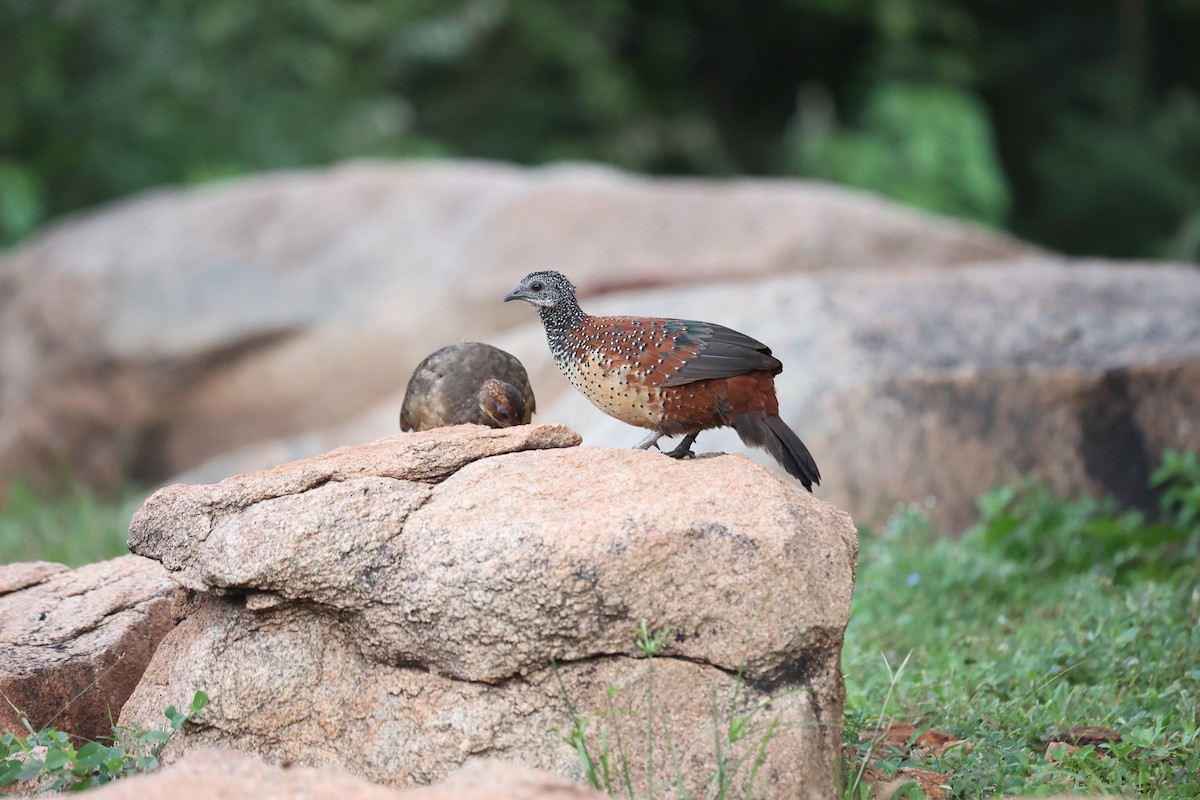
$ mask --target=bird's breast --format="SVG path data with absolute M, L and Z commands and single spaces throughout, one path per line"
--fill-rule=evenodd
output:
M 640 374 L 636 364 L 616 358 L 602 352 L 586 351 L 556 355 L 556 363 L 572 385 L 600 409 L 611 416 L 628 424 L 646 428 L 658 428 L 663 416 L 663 404 L 660 391 Z

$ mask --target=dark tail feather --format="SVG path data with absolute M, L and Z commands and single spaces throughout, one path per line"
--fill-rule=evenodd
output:
M 808 449 L 794 432 L 777 416 L 766 417 L 742 413 L 733 417 L 732 426 L 745 444 L 764 449 L 781 464 L 788 473 L 800 481 L 804 487 L 811 492 L 813 484 L 820 484 L 820 473 Z

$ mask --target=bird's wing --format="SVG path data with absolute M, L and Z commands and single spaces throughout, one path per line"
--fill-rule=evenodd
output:
M 772 356 L 770 348 L 749 336 L 720 325 L 700 321 L 664 319 L 668 333 L 674 333 L 674 354 L 680 364 L 661 385 L 666 387 L 677 386 L 701 380 L 731 377 L 758 370 L 768 370 L 774 375 L 782 371 L 782 363 Z

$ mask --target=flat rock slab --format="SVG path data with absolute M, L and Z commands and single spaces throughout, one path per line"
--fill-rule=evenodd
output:
M 25 713 L 35 730 L 49 725 L 87 739 L 111 734 L 111 726 L 143 672 L 160 640 L 173 627 L 171 595 L 179 589 L 159 563 L 136 556 L 126 556 L 72 570 L 62 565 L 40 562 L 0 566 L 0 690 L 10 703 L 0 704 L 0 731 L 26 732 L 13 706 Z
M 853 584 L 857 539 L 850 517 L 740 456 L 676 461 L 653 452 L 575 447 L 579 437 L 562 426 L 526 426 L 501 430 L 462 426 L 394 437 L 208 486 L 172 486 L 152 495 L 131 525 L 130 548 L 162 561 L 180 583 L 207 594 L 200 606 L 163 644 L 121 720 L 156 726 L 163 708 L 203 688 L 213 703 L 176 746 L 229 746 L 269 757 L 338 765 L 392 786 L 444 778 L 470 755 L 497 756 L 578 778 L 579 756 L 562 735 L 571 725 L 570 703 L 595 715 L 587 733 L 593 749 L 617 733 L 639 755 L 650 730 L 673 744 L 657 751 L 655 774 L 680 774 L 694 790 L 718 767 L 711 737 L 737 715 L 754 717 L 759 738 L 728 745 L 729 752 L 745 755 L 761 744 L 770 757 L 757 776 L 762 797 L 827 797 L 832 790 L 844 697 L 838 666 Z M 656 659 L 641 658 L 634 630 L 642 623 L 670 633 Z M 644 783 L 645 759 L 629 768 Z
M 335 770 L 293 766 L 274 766 L 236 750 L 201 749 L 190 753 L 178 762 L 153 774 L 126 779 L 90 791 L 89 796 L 103 800 L 263 800 L 418 800 L 601 800 L 605 796 L 551 773 L 493 760 L 472 761 L 444 781 L 433 786 L 403 790 L 383 787 Z
M 36 562 L 23 562 L 0 565 L 0 595 L 8 594 L 43 582 L 53 575 L 71 570 L 66 565 L 50 562 L 40 561 Z
M 824 476 L 817 495 L 850 511 L 860 523 L 881 523 L 898 502 L 931 506 L 936 521 L 958 531 L 976 518 L 975 501 L 986 489 L 1033 471 L 1057 492 L 1111 494 L 1132 505 L 1156 506 L 1146 484 L 1164 448 L 1200 448 L 1200 268 L 1183 266 L 1035 259 L 951 269 L 811 275 L 736 285 L 711 285 L 608 296 L 584 305 L 588 313 L 661 315 L 708 320 L 736 328 L 768 344 L 785 366 L 776 383 L 782 416 L 808 445 Z M 565 423 L 581 433 L 587 445 L 630 447 L 643 432 L 606 417 L 570 387 L 552 368 L 540 324 L 532 321 L 522 333 L 497 343 L 524 359 L 539 396 L 539 419 Z M 746 452 L 767 465 L 770 457 L 745 449 L 731 430 L 701 433 L 696 451 Z
M 879 265 L 952 264 L 1033 252 L 1033 247 L 974 226 L 913 211 L 878 197 L 817 182 L 774 180 L 711 181 L 645 178 L 583 165 L 533 169 L 478 162 L 360 162 L 327 169 L 265 175 L 193 189 L 155 191 L 63 221 L 0 259 L 0 474 L 56 467 L 64 457 L 83 478 L 112 485 L 129 473 L 153 483 L 249 442 L 296 434 L 348 419 L 404 386 L 417 363 L 436 348 L 461 340 L 483 340 L 522 319 L 498 299 L 532 267 L 553 266 L 570 273 L 586 291 Z M 395 430 L 396 407 L 386 428 L 374 430 L 365 441 Z

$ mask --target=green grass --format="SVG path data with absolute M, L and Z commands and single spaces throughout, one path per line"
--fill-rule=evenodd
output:
M 982 521 L 958 540 L 945 537 L 918 511 L 898 512 L 879 537 L 862 535 L 858 582 L 842 664 L 848 691 L 848 741 L 860 760 L 868 748 L 856 733 L 874 726 L 891 688 L 886 718 L 941 730 L 972 744 L 972 749 L 952 748 L 942 756 L 881 752 L 870 756 L 886 774 L 903 764 L 950 775 L 950 797 L 988 797 L 1000 793 L 1046 794 L 1064 791 L 1169 798 L 1200 797 L 1200 597 L 1200 466 L 1193 454 L 1168 454 L 1157 479 L 1166 501 L 1165 523 L 1151 524 L 1141 515 L 1098 500 L 1061 501 L 1034 485 L 1006 487 L 981 499 Z M 1046 759 L 1046 746 L 1058 733 L 1079 725 L 1100 725 L 1120 733 L 1121 743 L 1088 746 L 1058 761 Z M 893 667 L 909 658 L 893 687 L 885 658 Z
M 7 487 L 4 503 L 0 507 L 0 564 L 21 561 L 46 560 L 77 566 L 126 554 L 126 539 L 130 519 L 145 497 L 146 492 L 130 486 L 115 497 L 99 496 L 74 481 L 65 480 L 51 493 L 39 493 L 21 481 Z

